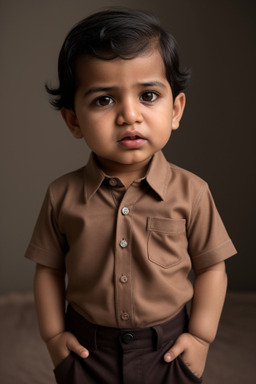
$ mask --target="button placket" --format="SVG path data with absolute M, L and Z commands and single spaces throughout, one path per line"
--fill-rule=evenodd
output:
M 121 211 L 124 216 L 128 215 L 130 211 L 129 212 L 129 208 L 125 207 L 123 207 Z
M 120 318 L 124 321 L 128 321 L 130 319 L 130 315 L 126 312 L 122 312 L 120 317 L 122 317 Z
M 127 241 L 124 239 L 122 239 L 119 244 L 121 248 L 126 248 L 128 245 Z
M 124 322 L 126 327 L 132 326 L 132 301 L 131 270 L 131 242 L 130 240 L 132 224 L 132 208 L 131 204 L 126 204 L 128 192 L 127 190 L 122 200 L 117 213 L 116 236 L 117 246 L 116 244 L 115 267 L 115 275 L 116 303 L 117 319 L 119 319 L 119 326 L 124 328 Z
M 128 277 L 126 275 L 122 275 L 120 278 L 120 282 L 123 284 L 127 283 L 128 281 Z

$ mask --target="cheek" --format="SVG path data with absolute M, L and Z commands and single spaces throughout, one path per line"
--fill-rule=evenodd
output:
M 149 121 L 156 126 L 159 126 L 163 128 L 161 129 L 170 129 L 172 125 L 172 109 L 168 106 L 170 105 L 166 105 L 154 111 L 153 112 L 152 114 L 148 116 Z
M 159 124 L 160 129 L 157 132 L 156 139 L 159 147 L 163 147 L 166 145 L 170 138 L 172 130 L 171 129 L 171 123 L 168 119 L 168 121 Z
M 163 115 L 159 114 L 160 118 L 156 119 L 155 124 L 157 128 L 156 127 L 157 135 L 159 140 L 164 140 L 169 138 L 171 134 L 172 128 L 172 124 L 171 115 Z
M 92 130 L 88 130 L 84 135 L 84 138 L 88 146 L 92 149 L 93 149 L 97 148 L 100 144 L 101 141 L 99 136 L 96 132 Z
M 161 138 L 161 142 L 162 146 L 165 146 L 169 140 L 171 135 L 171 130 L 167 130 L 169 131 L 165 131 L 162 135 Z
M 101 151 L 107 147 L 110 141 L 108 130 L 104 126 L 99 127 L 93 124 L 88 127 L 88 128 L 84 130 L 84 138 L 87 144 L 90 148 L 92 150 L 96 152 L 99 150 Z M 93 127 L 92 129 L 90 128 Z

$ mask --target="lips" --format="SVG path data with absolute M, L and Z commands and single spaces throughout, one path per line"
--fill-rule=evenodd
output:
M 136 135 L 137 136 L 126 136 L 119 141 L 130 140 L 134 140 L 141 139 L 141 137 Z
M 141 134 L 138 132 L 134 131 L 132 132 L 126 132 L 122 135 L 118 141 L 119 144 L 123 147 L 127 149 L 137 149 L 141 147 L 146 141 L 146 138 Z
M 121 138 L 117 141 L 119 142 L 127 140 L 136 140 L 141 139 L 146 140 L 144 136 L 138 132 L 136 131 L 131 131 L 133 132 L 127 131 L 120 137 Z

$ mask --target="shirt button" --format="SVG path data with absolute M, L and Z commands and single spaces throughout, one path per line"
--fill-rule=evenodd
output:
M 112 178 L 113 179 L 109 179 L 109 185 L 113 187 L 117 186 L 118 183 L 116 179 Z
M 120 278 L 121 283 L 123 283 L 123 284 L 128 282 L 128 277 L 126 275 L 122 275 Z
M 129 213 L 129 209 L 126 207 L 124 207 L 124 209 L 123 207 L 121 211 L 123 215 L 128 215 Z
M 125 321 L 128 321 L 130 317 L 128 313 L 127 312 L 123 312 L 121 315 L 121 319 Z
M 120 245 L 122 248 L 126 248 L 128 245 L 127 241 L 123 239 L 120 243 Z

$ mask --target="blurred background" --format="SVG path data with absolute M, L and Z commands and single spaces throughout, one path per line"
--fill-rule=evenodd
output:
M 248 292 L 256 291 L 255 267 L 256 263 L 254 238 L 255 234 L 255 198 L 256 194 L 255 179 L 255 67 L 255 1 L 245 0 L 146 0 L 113 1 L 59 0 L 0 0 L 0 117 L 1 121 L 0 138 L 1 195 L 0 268 L 0 293 L 17 292 L 28 292 L 32 290 L 34 265 L 23 257 L 34 227 L 48 184 L 61 175 L 84 165 L 88 159 L 89 151 L 84 142 L 75 140 L 65 126 L 59 113 L 54 111 L 48 103 L 48 97 L 44 89 L 45 81 L 53 85 L 57 85 L 57 59 L 60 48 L 66 35 L 73 25 L 81 19 L 105 6 L 123 5 L 152 12 L 159 18 L 163 26 L 173 33 L 179 43 L 182 66 L 192 68 L 192 79 L 187 94 L 187 105 L 180 129 L 174 133 L 164 151 L 168 160 L 197 174 L 208 182 L 225 225 L 238 251 L 238 255 L 227 261 L 230 290 Z

